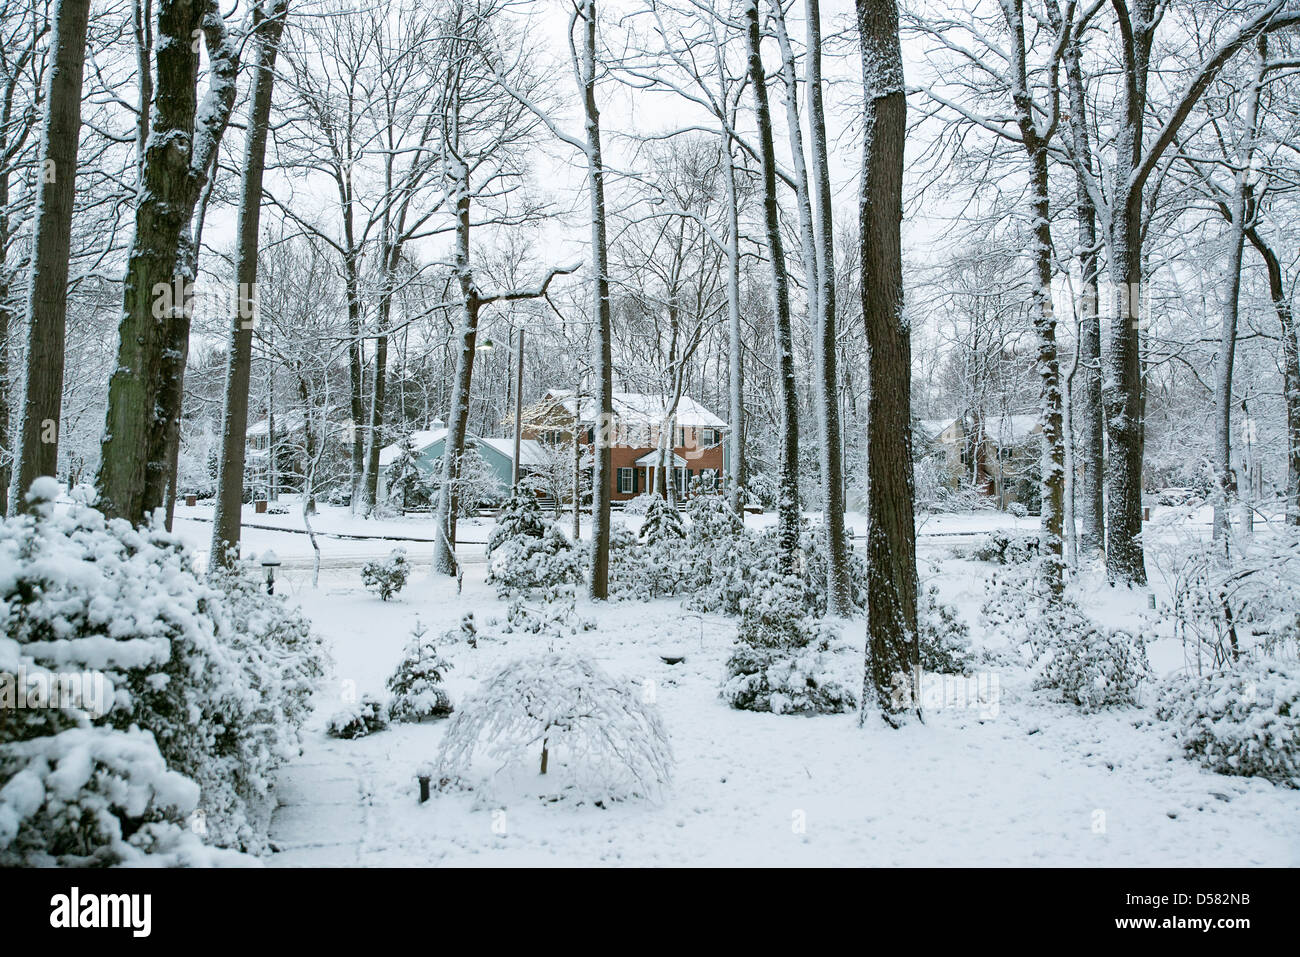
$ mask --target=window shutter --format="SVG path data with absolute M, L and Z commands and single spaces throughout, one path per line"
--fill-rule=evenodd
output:
M 634 495 L 639 494 L 639 481 L 640 469 L 633 468 L 633 476 L 632 489 Z

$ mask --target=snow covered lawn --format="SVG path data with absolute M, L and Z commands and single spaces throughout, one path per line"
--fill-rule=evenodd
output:
M 601 808 L 545 799 L 557 776 L 528 775 L 477 805 L 473 793 L 437 793 L 423 806 L 417 802 L 416 768 L 434 757 L 447 723 L 404 725 L 353 742 L 326 738 L 323 725 L 348 694 L 381 694 L 417 618 L 437 636 L 471 610 L 479 624 L 506 611 L 484 579 L 484 565 L 470 565 L 459 597 L 453 581 L 418 575 L 397 600 L 385 604 L 362 590 L 355 571 L 326 571 L 319 590 L 291 584 L 336 656 L 330 693 L 321 693 L 302 757 L 283 770 L 272 838 L 283 851 L 267 861 L 275 865 L 1102 865 L 1145 866 L 1300 865 L 1300 793 L 1259 780 L 1211 775 L 1180 756 L 1147 707 L 1086 715 L 1030 689 L 1026 672 L 1012 667 L 996 674 L 1001 695 L 996 714 L 984 721 L 976 708 L 929 710 L 926 723 L 895 732 L 850 714 L 807 718 L 732 711 L 716 696 L 736 622 L 687 612 L 674 600 L 578 607 L 598 625 L 554 644 L 593 656 L 609 673 L 652 684 L 677 760 L 675 778 L 664 802 L 636 801 Z M 446 684 L 457 706 L 498 666 L 549 641 L 518 633 L 478 644 L 441 643 L 438 650 L 454 665 Z M 996 644 L 997 636 L 983 636 L 975 615 L 990 566 L 948 557 L 946 549 L 932 549 L 922 571 L 969 620 L 976 643 Z M 863 625 L 854 621 L 836 658 L 839 676 L 856 689 L 861 686 Z M 1105 590 L 1096 601 L 1112 603 L 1105 617 L 1116 622 L 1139 611 L 1143 600 Z M 1152 660 L 1164 674 L 1181 662 L 1176 649 L 1153 649 Z M 684 663 L 665 665 L 664 653 L 685 654 Z

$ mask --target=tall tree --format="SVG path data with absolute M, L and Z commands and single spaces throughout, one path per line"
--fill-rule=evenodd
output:
M 244 475 L 258 267 L 258 246 L 266 150 L 275 76 L 275 64 L 288 12 L 288 0 L 272 0 L 265 10 L 260 2 L 253 10 L 252 28 L 255 50 L 236 232 L 237 240 L 235 275 L 238 307 L 232 323 L 230 344 L 227 354 L 226 379 L 211 556 L 212 562 L 222 566 L 238 553 L 241 531 L 241 512 Z
M 42 164 L 37 174 L 36 218 L 27 309 L 28 343 L 24 401 L 20 414 L 10 502 L 19 512 L 26 509 L 25 495 L 34 478 L 56 474 L 63 385 L 65 331 L 72 222 L 81 120 L 82 83 L 90 0 L 64 0 L 56 6 L 50 65 L 46 73 L 45 108 L 40 155 Z
M 844 474 L 837 360 L 837 347 L 834 227 L 823 89 L 822 52 L 819 0 L 807 0 L 807 89 L 811 158 L 811 185 L 817 273 L 816 320 L 813 335 L 815 346 L 817 396 L 824 520 L 829 550 L 827 608 L 829 614 L 847 615 L 851 609 L 847 535 L 845 525 Z
M 757 0 L 747 0 L 744 6 L 749 79 L 758 129 L 765 231 L 770 272 L 770 290 L 779 360 L 781 411 L 781 463 L 778 502 L 778 536 L 783 564 L 791 569 L 795 566 L 800 524 L 798 476 L 798 388 L 794 360 L 789 289 L 781 230 L 775 150 L 765 71 L 761 56 L 761 30 Z
M 874 705 L 888 724 L 898 727 L 907 711 L 916 707 L 919 654 L 913 475 L 911 440 L 911 333 L 903 311 L 901 230 L 903 165 L 906 130 L 906 98 L 896 0 L 855 0 L 861 50 L 864 102 L 863 170 L 860 199 L 862 308 L 867 340 L 869 387 L 867 421 L 868 492 L 867 563 L 868 642 L 862 713 Z
M 1151 112 L 1149 85 L 1156 34 L 1169 4 L 1168 0 L 1110 0 L 1116 19 L 1121 57 L 1121 93 L 1111 192 L 1108 196 L 1095 181 L 1088 186 L 1098 206 L 1109 199 L 1107 241 L 1111 279 L 1115 293 L 1110 303 L 1111 319 L 1103 389 L 1109 452 L 1107 467 L 1107 574 L 1113 581 L 1147 583 L 1142 536 L 1142 497 L 1144 448 L 1141 304 L 1144 285 L 1144 222 L 1148 184 L 1196 104 L 1227 63 L 1261 34 L 1300 25 L 1300 11 L 1287 0 L 1270 0 L 1260 6 L 1199 65 L 1163 115 L 1164 119 L 1154 137 L 1146 137 L 1146 124 Z
M 234 105 L 239 46 L 229 37 L 218 6 L 210 0 L 160 0 L 158 7 L 157 82 L 136 213 L 135 233 L 128 259 L 116 368 L 111 379 L 100 467 L 96 483 L 101 508 L 109 515 L 143 523 L 151 512 L 162 505 L 168 478 L 166 448 L 171 418 L 179 415 L 179 404 L 167 402 L 165 396 L 182 388 L 184 368 L 178 357 L 188 340 L 193 276 L 186 271 L 188 227 Z M 199 54 L 193 38 L 204 36 L 211 63 L 209 87 L 196 117 Z

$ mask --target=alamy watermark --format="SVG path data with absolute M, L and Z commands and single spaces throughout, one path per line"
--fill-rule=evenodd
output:
M 42 669 L 30 671 L 21 666 L 16 673 L 0 671 L 0 710 L 79 709 L 101 718 L 112 708 L 114 691 L 111 684 L 102 672 L 93 671 L 71 672 L 53 672 Z

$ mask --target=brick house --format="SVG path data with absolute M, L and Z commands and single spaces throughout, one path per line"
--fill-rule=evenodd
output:
M 620 392 L 613 394 L 613 421 L 607 427 L 612 440 L 612 501 L 623 502 L 652 490 L 661 437 L 667 428 L 672 445 L 665 463 L 679 499 L 687 498 L 692 478 L 700 478 L 706 488 L 721 489 L 727 472 L 726 423 L 691 397 L 682 396 L 671 419 L 666 412 L 668 402 L 665 396 Z M 586 397 L 579 400 L 571 390 L 552 389 L 538 402 L 525 411 L 523 436 L 551 444 L 571 444 L 576 427 L 579 443 L 590 446 L 594 440 L 596 421 L 594 400 Z

